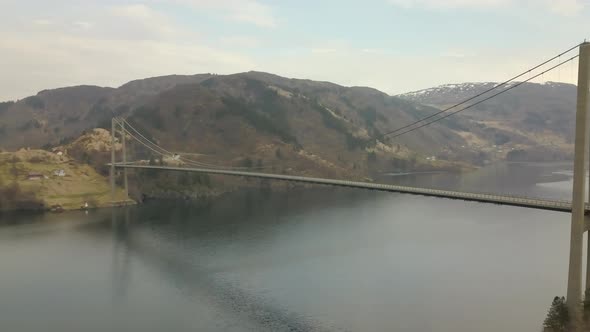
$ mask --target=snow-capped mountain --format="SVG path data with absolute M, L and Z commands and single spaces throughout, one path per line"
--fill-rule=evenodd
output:
M 498 83 L 488 82 L 475 83 L 467 82 L 469 83 L 451 84 L 446 84 L 435 87 L 405 93 L 398 96 L 406 99 L 410 99 L 414 100 L 438 96 L 442 94 L 457 93 L 473 93 L 477 94 L 478 92 L 483 90 L 488 89 L 496 85 Z
M 493 147 L 502 146 L 503 150 L 510 149 L 540 152 L 533 159 L 558 159 L 571 157 L 575 120 L 576 98 L 576 85 L 555 82 L 537 83 L 521 83 L 515 82 L 494 88 L 499 84 L 491 81 L 476 83 L 470 82 L 458 84 L 448 84 L 398 95 L 397 97 L 442 109 L 446 109 L 482 93 L 483 95 L 450 110 L 451 112 L 468 108 L 446 119 L 451 122 L 462 122 L 461 129 L 463 136 L 470 139 L 473 145 L 479 144 L 479 148 L 489 145 Z M 511 89 L 495 97 L 478 104 L 478 102 L 503 90 Z
M 537 92 L 557 94 L 567 93 L 575 90 L 575 86 L 571 84 L 555 82 L 533 83 L 525 82 L 527 83 L 513 82 L 502 85 L 497 82 L 467 82 L 456 84 L 446 84 L 435 87 L 410 92 L 398 95 L 401 98 L 421 103 L 439 106 L 443 106 L 450 102 L 458 102 L 474 96 L 487 90 L 495 88 L 489 95 L 481 96 L 484 98 L 492 94 L 510 88 L 514 88 L 505 94 L 528 94 L 532 92 Z

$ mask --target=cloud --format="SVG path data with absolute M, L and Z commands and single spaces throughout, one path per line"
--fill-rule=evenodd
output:
M 583 10 L 588 0 L 387 0 L 393 5 L 405 8 L 419 8 L 431 10 L 456 9 L 486 9 L 510 6 L 514 7 L 519 6 L 526 8 L 539 8 L 550 11 L 557 14 L 570 16 L 577 14 Z
M 393 51 L 388 49 L 370 48 L 365 48 L 360 50 L 362 51 L 360 52 L 371 54 L 379 54 L 383 55 L 387 54 L 391 55 L 397 53 Z
M 236 36 L 228 36 L 220 38 L 220 43 L 227 47 L 250 48 L 254 48 L 260 46 L 261 44 L 260 40 L 254 37 L 250 36 L 242 36 L 238 35 Z
M 479 8 L 494 7 L 505 4 L 511 2 L 510 0 L 389 0 L 389 2 L 395 5 L 407 8 L 413 8 L 442 9 L 465 8 Z
M 141 4 L 135 4 L 131 5 L 112 6 L 111 12 L 115 15 L 135 19 L 141 20 L 152 19 L 157 16 L 156 12 L 149 7 L 145 5 Z
M 180 25 L 167 16 L 147 5 L 102 6 L 78 12 L 74 11 L 52 19 L 51 29 L 42 21 L 40 25 L 30 24 L 33 20 L 14 20 L 11 25 L 0 22 L 0 52 L 2 56 L 0 71 L 6 79 L 0 81 L 0 101 L 25 97 L 43 89 L 82 84 L 93 84 L 105 86 L 116 86 L 137 78 L 173 74 L 185 74 L 205 72 L 230 73 L 247 70 L 256 66 L 251 59 L 234 50 L 224 50 L 197 35 L 194 31 Z M 242 42 L 248 42 L 245 37 Z
M 302 52 L 289 54 L 285 53 L 280 57 L 274 57 L 260 64 L 255 70 L 268 71 L 282 76 L 334 82 L 346 86 L 367 86 L 376 88 L 392 95 L 422 89 L 453 82 L 500 82 L 537 64 L 539 50 L 521 51 L 506 55 L 501 48 L 488 48 L 465 51 L 460 48 L 452 48 L 443 53 L 408 54 L 401 52 L 365 52 L 362 48 L 344 47 L 332 49 L 327 52 Z M 570 65 L 543 77 L 543 81 L 575 82 L 576 66 Z
M 142 4 L 133 4 L 131 5 L 120 5 L 109 7 L 109 11 L 110 17 L 108 22 L 102 26 L 112 35 L 121 38 L 128 36 L 128 39 L 147 39 L 158 40 L 172 37 L 180 31 L 177 25 L 166 16 L 146 5 Z M 115 29 L 118 31 L 111 31 Z
M 447 50 L 441 54 L 442 57 L 460 59 L 474 56 L 474 53 L 469 51 L 461 50 Z
M 130 80 L 145 77 L 173 74 L 185 74 L 206 72 L 229 73 L 246 70 L 255 66 L 253 62 L 246 57 L 214 48 L 203 43 L 195 42 L 181 44 L 173 42 L 142 40 L 133 41 L 119 40 L 91 39 L 69 35 L 53 34 L 31 36 L 27 39 L 0 34 L 3 41 L 0 45 L 0 51 L 3 55 L 3 60 L 0 64 L 0 71 L 11 78 L 9 85 L 7 80 L 0 81 L 0 100 L 20 98 L 33 94 L 43 89 L 82 84 L 93 84 L 107 86 L 118 86 Z M 27 69 L 23 75 L 23 68 Z
M 271 28 L 277 26 L 277 21 L 274 15 L 271 7 L 256 0 L 171 0 L 173 2 L 187 6 L 199 11 L 204 10 L 211 10 L 219 12 L 224 17 L 227 19 L 238 22 L 252 24 L 260 27 Z
M 315 54 L 320 54 L 335 53 L 339 51 L 337 49 L 329 48 L 312 48 L 310 51 Z
M 82 29 L 89 29 L 94 26 L 93 25 L 91 22 L 81 21 L 76 21 L 72 23 L 73 25 Z
M 228 20 L 265 28 L 278 25 L 273 9 L 256 0 L 161 0 L 143 0 L 141 4 L 110 0 L 88 0 L 83 7 L 73 6 L 74 0 L 54 0 L 62 5 L 46 4 L 54 10 L 43 11 L 43 15 L 31 13 L 28 5 L 18 1 L 18 10 L 0 23 L 0 72 L 4 74 L 0 82 L 0 100 L 20 98 L 44 89 L 78 84 L 119 85 L 130 80 L 150 76 L 206 72 L 231 73 L 255 69 L 292 77 L 326 80 L 346 85 L 368 85 L 393 94 L 450 82 L 502 80 L 533 65 L 532 60 L 539 59 L 539 49 L 547 48 L 548 55 L 554 53 L 555 37 L 544 39 L 540 46 L 529 54 L 504 55 L 505 48 L 497 45 L 470 49 L 461 42 L 425 52 L 401 45 L 393 49 L 383 45 L 351 39 L 329 39 L 338 37 L 305 36 L 305 42 L 284 32 L 293 29 L 295 37 L 299 27 L 295 25 L 279 30 L 253 32 L 250 26 L 228 24 Z M 580 0 L 545 0 L 380 0 L 403 6 L 441 10 L 445 8 L 495 8 L 499 6 L 523 6 L 515 9 L 540 25 L 547 21 L 535 19 L 540 10 L 573 16 L 585 7 Z M 206 22 L 207 35 L 200 31 L 203 25 L 174 19 L 177 11 L 206 15 L 214 23 Z M 555 30 L 569 31 L 571 27 L 587 27 L 587 20 L 580 15 L 578 19 L 556 18 Z M 562 74 L 550 80 L 562 81 L 564 77 L 575 76 Z M 517 47 L 507 46 L 510 51 L 519 51 Z
M 554 12 L 562 15 L 569 16 L 575 15 L 581 12 L 587 5 L 587 3 L 585 3 L 581 0 L 547 0 L 546 3 L 549 8 Z
M 33 19 L 33 24 L 44 26 L 51 25 L 54 23 L 52 20 L 46 19 L 35 19 L 34 21 Z
M 276 27 L 276 21 L 272 14 L 270 7 L 255 1 L 245 0 L 240 1 L 232 1 L 231 12 L 229 16 L 232 19 L 236 21 L 249 23 L 264 27 Z

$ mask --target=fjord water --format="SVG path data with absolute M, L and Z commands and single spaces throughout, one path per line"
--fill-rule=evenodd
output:
M 133 208 L 57 214 L 2 216 L 0 221 L 0 331 L 411 331 L 539 331 L 552 297 L 565 294 L 569 236 L 569 214 L 417 196 L 356 190 L 316 187 L 285 192 L 248 192 L 231 194 L 210 203 L 178 201 L 154 201 Z M 463 175 L 443 174 L 383 175 L 384 182 L 463 190 L 499 192 L 569 200 L 571 181 L 568 165 L 501 164 Z

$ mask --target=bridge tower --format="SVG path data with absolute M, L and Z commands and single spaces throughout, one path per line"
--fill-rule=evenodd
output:
M 126 147 L 126 138 L 125 127 L 125 123 L 126 122 L 122 121 L 120 122 L 120 126 L 122 141 L 122 160 L 123 164 L 127 164 Z M 128 185 L 127 168 L 123 168 L 123 177 L 125 197 L 128 197 Z
M 567 293 L 567 303 L 574 329 L 579 329 L 581 320 L 582 282 L 583 234 L 585 229 L 586 173 L 586 161 L 590 150 L 588 123 L 590 119 L 588 115 L 590 103 L 590 43 L 584 42 L 579 49 L 579 59 L 575 139 L 574 174 L 574 179 L 572 201 L 571 228 L 569 266 Z M 587 265 L 586 278 L 586 289 L 590 288 L 590 269 Z M 589 197 L 590 195 L 590 183 L 589 185 Z M 586 258 L 590 261 L 590 255 Z
M 115 133 L 116 133 L 115 129 L 115 125 L 116 123 L 115 118 L 112 118 L 111 123 L 111 155 L 110 174 L 111 196 L 111 201 L 113 205 L 114 205 L 116 198 L 115 175 L 115 148 L 116 140 Z
M 116 151 L 115 153 L 116 147 L 115 146 L 116 142 L 117 126 L 118 126 L 121 137 L 122 151 L 122 161 L 124 164 L 127 162 L 126 149 L 126 137 L 125 130 L 124 121 L 120 121 L 116 118 L 112 118 L 111 125 L 111 159 L 110 174 L 111 196 L 111 201 L 113 206 L 116 202 L 116 190 L 115 175 Z M 128 197 L 128 185 L 127 168 L 123 168 L 123 183 L 124 187 L 125 197 Z

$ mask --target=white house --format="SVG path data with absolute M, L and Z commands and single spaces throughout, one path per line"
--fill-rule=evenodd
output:
M 32 173 L 29 173 L 27 177 L 29 181 L 30 180 L 40 180 L 44 178 L 43 174 L 31 172 Z

